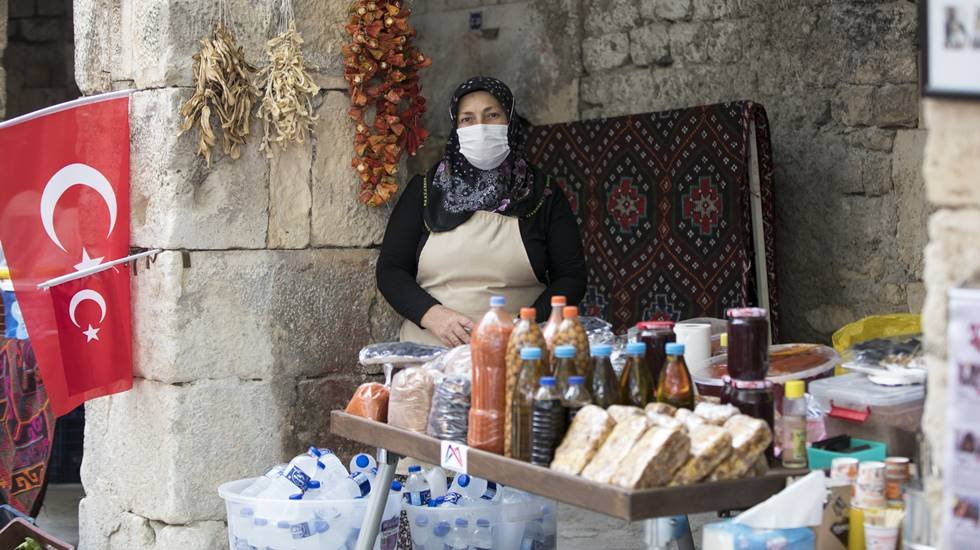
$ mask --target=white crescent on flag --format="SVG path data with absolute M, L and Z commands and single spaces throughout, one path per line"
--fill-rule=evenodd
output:
M 70 300 L 69 311 L 69 317 L 76 327 L 81 328 L 75 317 L 75 313 L 78 306 L 84 301 L 89 300 L 94 302 L 100 306 L 101 314 L 100 323 L 105 320 L 107 306 L 105 301 L 101 294 L 95 291 L 88 289 L 83 289 L 75 294 Z
M 55 207 L 62 195 L 72 186 L 81 185 L 88 187 L 99 193 L 107 205 L 110 216 L 110 222 L 107 236 L 111 235 L 116 222 L 117 212 L 117 203 L 115 193 L 109 181 L 102 173 L 88 165 L 80 163 L 74 163 L 65 166 L 56 172 L 48 181 L 42 193 L 40 204 L 40 214 L 43 227 L 49 238 L 62 250 L 67 252 L 56 233 L 53 220 Z

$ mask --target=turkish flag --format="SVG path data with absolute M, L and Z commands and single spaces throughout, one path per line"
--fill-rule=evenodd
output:
M 132 386 L 131 311 L 127 269 L 123 266 L 55 286 L 50 290 L 38 290 L 39 283 L 127 256 L 129 249 L 129 204 L 130 138 L 128 115 L 129 91 L 83 98 L 0 123 L 0 235 L 14 287 L 54 413 L 62 416 L 89 399 L 128 389 Z

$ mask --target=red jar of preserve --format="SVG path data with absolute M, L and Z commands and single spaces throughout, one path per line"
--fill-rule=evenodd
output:
M 764 380 L 768 371 L 769 363 L 768 353 L 769 347 L 769 334 L 768 311 L 763 308 L 732 308 L 727 311 L 728 320 L 728 374 L 735 380 Z
M 769 425 L 770 430 L 774 430 L 774 406 L 773 383 L 765 380 L 751 381 L 732 379 L 730 386 L 730 404 L 738 408 L 741 413 L 764 421 Z M 771 443 L 766 453 L 768 460 L 773 460 L 773 447 Z
M 646 352 L 644 362 L 651 375 L 651 379 L 656 383 L 659 379 L 660 372 L 665 364 L 666 358 L 665 345 L 670 342 L 675 342 L 676 338 L 673 331 L 674 321 L 647 321 L 636 324 L 639 332 L 638 340 L 646 344 Z

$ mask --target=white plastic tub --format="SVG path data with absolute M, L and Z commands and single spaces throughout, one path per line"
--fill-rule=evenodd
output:
M 485 506 L 434 508 L 415 506 L 405 506 L 412 534 L 413 543 L 428 549 L 432 531 L 438 524 L 444 522 L 453 527 L 457 518 L 467 518 L 471 531 L 479 519 L 487 519 L 490 524 L 494 549 L 508 549 L 518 550 L 524 547 L 545 550 L 552 550 L 556 549 L 557 529 L 557 507 L 556 502 L 526 493 L 522 493 L 526 500 Z M 426 516 L 426 531 L 419 529 L 417 520 L 420 516 Z
M 218 490 L 219 494 L 225 501 L 226 507 L 230 550 L 238 550 L 252 547 L 263 548 L 268 547 L 277 550 L 339 550 L 354 547 L 368 503 L 368 499 L 344 500 L 314 500 L 284 501 L 242 496 L 241 492 L 252 483 L 255 479 L 245 479 L 222 484 Z M 374 549 L 378 550 L 394 550 L 396 546 L 401 506 L 398 496 L 389 496 Z

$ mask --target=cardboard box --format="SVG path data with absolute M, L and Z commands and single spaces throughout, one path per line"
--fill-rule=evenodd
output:
M 852 489 L 850 485 L 828 488 L 828 499 L 824 506 L 823 520 L 820 526 L 813 528 L 816 536 L 815 550 L 847 550 L 848 544 L 850 514 L 849 516 Z
M 13 549 L 24 542 L 25 538 L 30 537 L 40 543 L 45 550 L 74 550 L 74 546 L 57 539 L 47 534 L 32 524 L 22 518 L 17 518 L 6 525 L 0 532 L 0 548 L 5 549 Z

